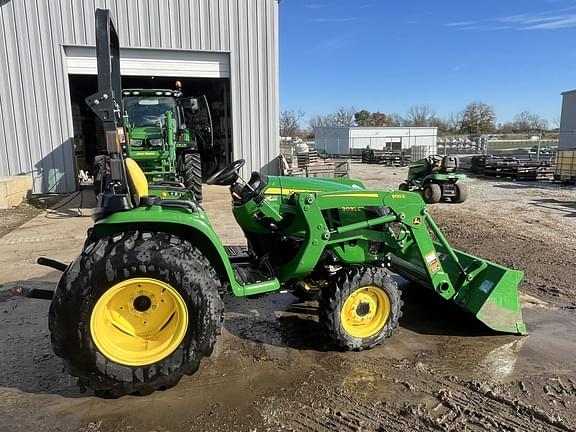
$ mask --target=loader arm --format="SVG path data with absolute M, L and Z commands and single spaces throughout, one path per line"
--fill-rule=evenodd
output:
M 521 271 L 513 270 L 453 249 L 433 220 L 419 194 L 399 191 L 382 191 L 350 189 L 344 191 L 295 194 L 294 200 L 296 216 L 305 221 L 303 244 L 296 257 L 277 269 L 278 279 L 285 280 L 301 278 L 312 272 L 324 251 L 328 250 L 344 264 L 384 263 L 403 277 L 433 290 L 445 299 L 453 301 L 472 313 L 489 327 L 498 331 L 525 334 L 526 328 L 521 315 L 518 286 L 524 276 Z M 375 216 L 348 223 L 336 223 L 328 216 L 334 211 L 344 210 L 349 212 L 379 209 Z

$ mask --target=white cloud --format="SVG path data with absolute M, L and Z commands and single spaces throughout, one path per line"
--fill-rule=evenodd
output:
M 463 21 L 446 23 L 445 26 L 449 27 L 453 27 L 457 30 L 551 30 L 576 27 L 576 5 L 552 11 L 548 11 L 518 14 L 487 19 L 476 21 Z
M 353 17 L 347 17 L 337 18 L 339 17 L 331 18 L 326 17 L 324 18 L 315 18 L 311 19 L 312 22 L 325 23 L 333 23 L 348 22 L 357 20 L 357 18 Z
M 475 24 L 478 22 L 474 21 L 461 21 L 459 22 L 453 22 L 445 24 L 445 26 L 452 27 L 470 26 Z

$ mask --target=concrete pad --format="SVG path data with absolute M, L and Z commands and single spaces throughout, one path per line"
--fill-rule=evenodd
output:
M 31 175 L 20 175 L 18 176 L 0 177 L 0 209 L 6 209 L 14 207 L 18 205 L 31 193 L 33 184 Z
M 54 270 L 36 264 L 36 259 L 40 256 L 46 256 L 69 263 L 80 253 L 86 237 L 86 231 L 94 224 L 91 215 L 95 203 L 93 191 L 83 190 L 71 199 L 67 197 L 64 201 L 65 205 L 59 209 L 59 203 L 53 207 L 57 210 L 48 210 L 15 230 L 0 238 L 0 284 L 27 280 L 33 278 L 44 278 Z M 231 197 L 227 187 L 204 185 L 204 207 L 216 232 L 224 244 L 242 245 L 246 243 L 243 233 L 233 218 L 231 210 Z

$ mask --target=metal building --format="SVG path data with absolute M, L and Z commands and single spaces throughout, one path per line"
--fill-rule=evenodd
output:
M 315 137 L 315 146 L 317 150 L 323 150 L 330 154 L 360 154 L 364 149 L 387 150 L 394 152 L 409 154 L 413 153 L 419 157 L 423 157 L 437 153 L 437 127 L 320 127 L 314 129 Z
M 573 90 L 562 93 L 563 97 L 560 128 L 559 145 L 559 150 L 576 150 L 576 90 Z
M 215 140 L 221 148 L 220 164 L 235 158 L 247 159 L 246 172 L 255 169 L 273 173 L 275 166 L 271 162 L 279 153 L 278 120 L 278 0 L 0 0 L 0 176 L 31 174 L 34 180 L 34 192 L 69 192 L 77 189 L 77 169 L 90 165 L 91 154 L 90 143 L 96 133 L 83 99 L 96 90 L 94 12 L 96 8 L 110 8 L 120 37 L 122 63 L 123 87 L 143 87 L 172 88 L 176 79 L 183 81 L 185 95 L 207 94 L 213 114 Z

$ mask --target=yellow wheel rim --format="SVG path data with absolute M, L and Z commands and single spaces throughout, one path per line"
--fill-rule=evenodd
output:
M 374 336 L 383 329 L 390 316 L 390 300 L 386 292 L 379 287 L 375 286 L 365 286 L 355 291 L 348 296 L 341 310 L 341 322 L 344 329 L 350 336 L 358 338 L 368 338 Z
M 132 278 L 118 283 L 107 290 L 98 300 L 92 311 L 90 322 L 91 336 L 99 351 L 110 360 L 120 364 L 131 366 L 140 366 L 152 364 L 169 356 L 181 343 L 186 333 L 188 325 L 188 310 L 182 297 L 172 286 L 159 280 L 148 278 Z

